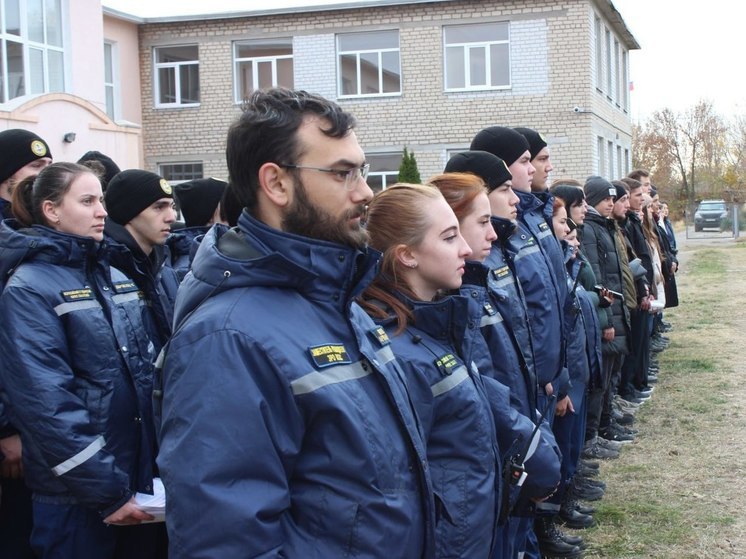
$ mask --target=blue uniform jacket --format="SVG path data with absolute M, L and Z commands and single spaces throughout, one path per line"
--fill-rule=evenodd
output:
M 4 402 L 12 422 L 21 432 L 25 478 L 37 500 L 55 503 L 76 503 L 96 509 L 104 517 L 122 506 L 135 491 L 152 492 L 155 446 L 152 417 L 152 361 L 155 353 L 141 319 L 144 300 L 131 279 L 107 264 L 107 248 L 88 238 L 64 234 L 42 226 L 19 230 L 12 219 L 0 224 L 0 275 L 6 283 L 0 301 L 4 325 L 0 333 L 0 372 Z
M 160 454 L 158 460 L 167 495 L 167 520 L 171 553 L 178 558 L 232 558 L 433 557 L 434 509 L 431 484 L 422 433 L 393 354 L 380 335 L 380 328 L 352 301 L 374 274 L 378 253 L 357 251 L 340 245 L 284 233 L 264 225 L 244 212 L 234 230 L 215 225 L 202 240 L 191 269 L 179 290 L 175 314 L 175 332 L 165 354 Z
M 194 252 L 193 248 L 195 239 L 201 235 L 203 235 L 211 228 L 206 226 L 192 227 L 180 229 L 172 233 L 168 238 L 166 244 L 166 265 L 173 269 L 176 274 L 178 281 L 181 282 L 190 269 Z
M 554 394 L 560 399 L 567 391 L 568 373 L 565 366 L 564 329 L 562 311 L 567 292 L 563 254 L 544 213 L 545 204 L 531 193 L 515 191 L 520 200 L 518 208 L 518 228 L 508 241 L 509 249 L 513 255 L 516 272 L 523 288 L 533 336 L 534 347 L 542 350 L 535 352 L 535 368 L 539 386 L 543 391 L 546 384 L 552 383 Z
M 582 386 L 575 386 L 576 382 L 573 380 L 573 388 L 570 393 L 573 402 L 580 401 L 582 395 L 579 391 L 587 386 L 600 386 L 601 378 L 602 348 L 597 307 L 598 297 L 595 293 L 588 292 L 577 280 L 581 266 L 589 265 L 579 257 L 567 262 L 570 289 L 569 298 L 572 302 L 572 309 L 570 317 L 566 318 L 568 325 L 568 365 L 573 379 L 571 363 L 578 359 L 583 359 L 580 370 L 588 369 L 582 376 L 576 375 L 575 378 L 583 383 Z M 583 345 L 578 342 L 582 339 Z
M 436 499 L 437 514 L 436 535 L 436 558 L 464 557 L 488 559 L 494 546 L 500 501 L 500 461 L 495 422 L 481 377 L 471 361 L 474 335 L 479 335 L 475 317 L 469 315 L 469 301 L 466 297 L 452 296 L 433 302 L 414 301 L 400 294 L 396 294 L 412 311 L 415 322 L 396 336 L 397 322 L 392 318 L 380 322 L 390 338 L 393 351 L 405 371 L 407 385 L 426 436 L 427 453 Z
M 461 293 L 469 298 L 473 309 L 474 322 L 479 325 L 481 336 L 475 336 L 474 350 L 471 356 L 483 376 L 487 393 L 491 395 L 493 413 L 496 419 L 503 464 L 520 454 L 520 461 L 528 476 L 521 488 L 515 487 L 511 489 L 510 508 L 515 505 L 520 493 L 523 498 L 545 497 L 553 491 L 560 479 L 560 454 L 549 425 L 545 423 L 536 431 L 534 419 L 539 416 L 526 400 L 528 390 L 521 369 L 521 357 L 513 336 L 497 308 L 497 299 L 504 294 L 497 294 L 489 284 L 490 269 L 479 262 L 467 262 Z M 520 398 L 513 397 L 513 385 L 519 392 Z

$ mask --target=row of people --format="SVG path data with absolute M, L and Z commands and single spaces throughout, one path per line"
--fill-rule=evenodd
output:
M 608 283 L 596 289 L 569 205 L 545 191 L 551 164 L 546 142 L 534 130 L 491 127 L 478 132 L 469 151 L 451 158 L 444 172 L 421 185 L 396 185 L 374 197 L 364 179 L 368 170 L 351 115 L 332 102 L 304 92 L 279 89 L 255 93 L 228 134 L 229 193 L 235 228 L 218 224 L 196 236 L 173 232 L 173 192 L 159 176 L 134 169 L 110 177 L 104 194 L 99 179 L 87 167 L 59 162 L 16 185 L 11 208 L 16 218 L 0 225 L 4 287 L 0 307 L 10 325 L 0 338 L 5 425 L 21 432 L 26 479 L 34 494 L 34 548 L 41 557 L 125 557 L 134 543 L 157 554 L 164 535 L 146 526 L 124 526 L 150 519 L 132 500 L 135 492 L 150 493 L 157 471 L 166 485 L 169 547 L 171 557 L 495 557 L 581 556 L 583 540 L 557 530 L 557 517 L 582 522 L 593 510 L 577 501 L 576 479 L 592 476 L 599 464 L 580 459 L 612 428 L 595 423 L 590 408 L 610 401 L 603 379 L 616 368 L 601 355 L 615 309 L 623 302 Z M 180 276 L 164 262 L 163 245 L 188 247 L 190 273 Z M 598 193 L 586 184 L 586 194 L 594 200 Z

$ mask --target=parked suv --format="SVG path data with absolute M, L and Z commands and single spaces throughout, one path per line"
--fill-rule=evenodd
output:
M 723 221 L 727 216 L 727 208 L 724 200 L 704 200 L 699 203 L 694 215 L 694 224 L 696 232 L 702 231 L 703 228 L 715 228 L 720 229 Z

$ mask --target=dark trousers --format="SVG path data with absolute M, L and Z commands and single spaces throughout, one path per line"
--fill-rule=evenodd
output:
M 637 310 L 630 310 L 630 353 L 623 362 L 619 393 L 623 397 L 630 397 L 634 395 L 634 390 L 647 386 L 647 373 L 649 362 L 649 347 L 650 337 L 649 322 L 652 318 L 649 312 Z
M 157 535 L 163 528 L 163 523 L 147 524 L 132 526 L 106 526 L 99 514 L 94 510 L 78 505 L 45 503 L 33 501 L 34 526 L 31 538 L 32 547 L 41 559 L 153 559 L 156 553 Z
M 31 547 L 30 540 L 32 529 L 32 514 L 31 491 L 27 488 L 23 479 L 14 479 L 0 478 L 0 557 L 4 559 L 32 559 L 36 558 Z

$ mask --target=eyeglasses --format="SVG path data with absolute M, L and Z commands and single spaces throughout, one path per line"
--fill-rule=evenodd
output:
M 355 186 L 360 179 L 366 180 L 370 169 L 370 164 L 366 163 L 359 167 L 354 167 L 346 169 L 323 168 L 311 166 L 288 164 L 277 164 L 281 167 L 291 169 L 301 169 L 312 170 L 333 174 L 335 179 L 344 184 L 345 189 L 350 190 Z

